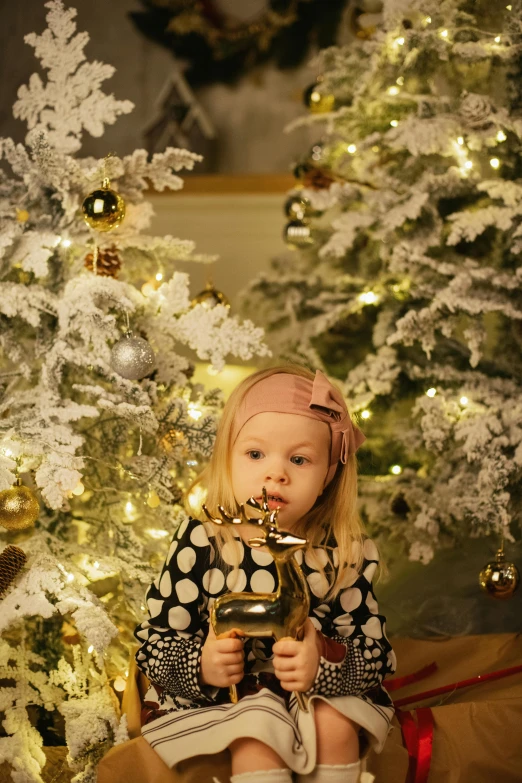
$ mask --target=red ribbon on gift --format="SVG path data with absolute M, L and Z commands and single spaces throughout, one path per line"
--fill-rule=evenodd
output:
M 522 671 L 522 664 L 512 667 L 481 675 L 462 681 L 457 682 L 419 693 L 415 695 L 395 700 L 394 704 L 397 709 L 397 717 L 400 722 L 404 744 L 408 752 L 409 760 L 407 783 L 427 783 L 430 769 L 433 745 L 434 721 L 432 710 L 428 707 L 417 708 L 412 711 L 402 711 L 399 707 L 456 690 L 509 676 Z M 437 670 L 437 665 L 433 663 L 410 675 L 385 681 L 384 685 L 390 691 L 396 690 L 425 678 Z

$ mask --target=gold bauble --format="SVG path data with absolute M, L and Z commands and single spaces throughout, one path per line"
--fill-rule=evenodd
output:
M 230 308 L 229 299 L 220 291 L 214 288 L 213 283 L 210 281 L 206 284 L 206 288 L 194 297 L 191 303 L 193 307 L 200 304 L 206 308 L 211 309 L 220 304 Z
M 302 220 L 309 216 L 310 210 L 310 201 L 306 198 L 298 194 L 291 194 L 287 199 L 284 206 L 285 215 L 290 219 Z
M 303 99 L 305 104 L 312 113 L 326 113 L 334 110 L 335 102 L 335 96 L 325 91 L 319 81 L 306 89 L 303 95 Z
M 10 488 L 0 492 L 0 525 L 9 530 L 22 530 L 33 526 L 39 516 L 40 508 L 38 501 L 31 489 L 20 484 L 18 484 Z
M 520 574 L 515 564 L 506 561 L 502 547 L 497 551 L 495 561 L 487 563 L 480 573 L 479 580 L 481 588 L 491 596 L 496 599 L 507 599 L 511 598 L 519 586 L 520 580 Z
M 125 215 L 125 203 L 121 196 L 115 191 L 109 188 L 109 179 L 104 179 L 101 189 L 98 189 L 89 194 L 84 200 L 82 206 L 85 222 L 92 228 L 102 232 L 110 231 L 119 226 Z

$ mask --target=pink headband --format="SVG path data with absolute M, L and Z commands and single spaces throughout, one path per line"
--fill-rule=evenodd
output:
M 329 381 L 321 371 L 317 370 L 313 382 L 303 377 L 287 373 L 275 374 L 258 382 L 247 392 L 235 417 L 232 434 L 232 442 L 234 442 L 245 423 L 256 414 L 264 412 L 276 412 L 296 414 L 325 422 L 331 427 L 331 438 L 330 466 L 325 482 L 325 486 L 333 479 L 339 461 L 345 464 L 349 455 L 354 454 L 366 438 L 363 434 L 351 421 L 342 395 Z

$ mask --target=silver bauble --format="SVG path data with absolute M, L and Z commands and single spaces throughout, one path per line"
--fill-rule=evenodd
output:
M 150 374 L 155 369 L 155 354 L 149 343 L 144 339 L 135 336 L 130 332 L 124 335 L 112 348 L 110 362 L 112 369 L 125 379 L 132 380 L 139 380 Z

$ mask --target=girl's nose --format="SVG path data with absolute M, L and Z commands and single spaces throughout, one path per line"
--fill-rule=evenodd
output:
M 284 467 L 280 464 L 275 464 L 267 466 L 265 481 L 271 480 L 279 483 L 286 484 L 288 481 L 288 476 L 286 471 Z

